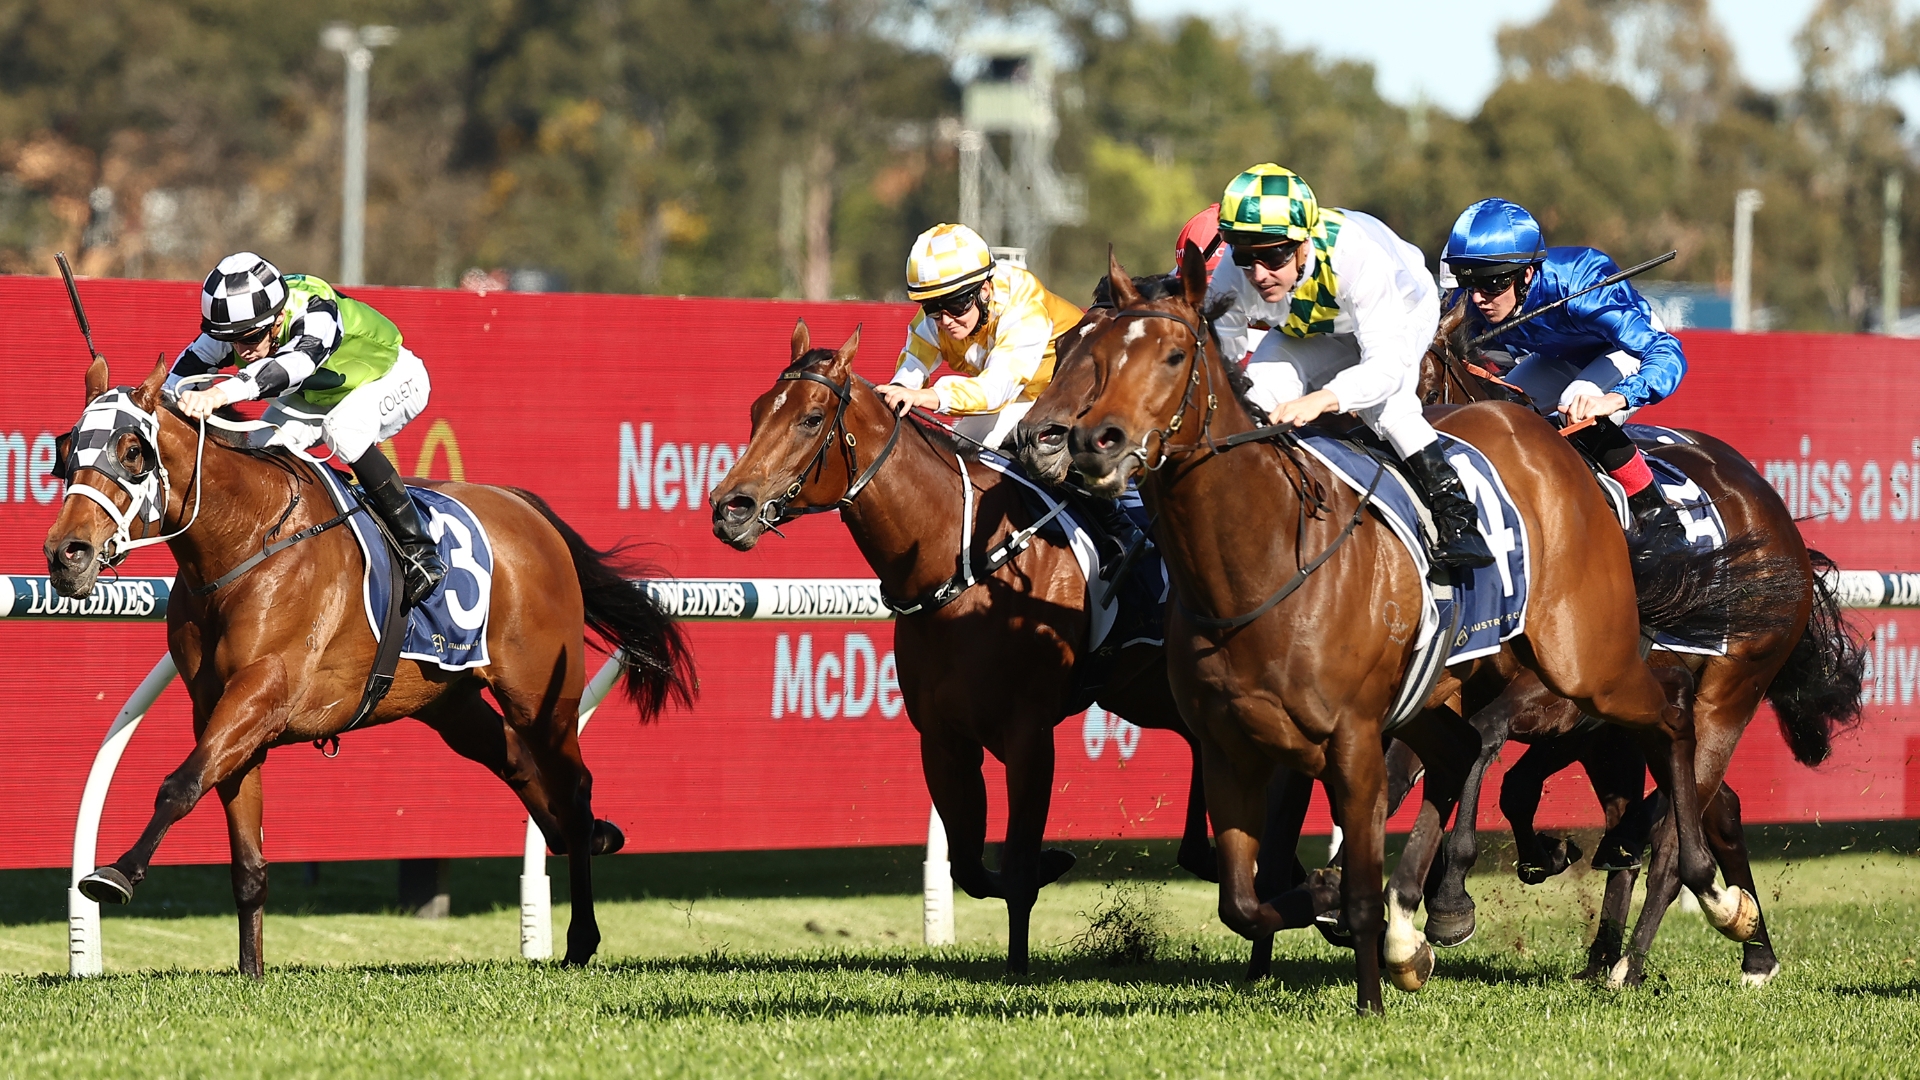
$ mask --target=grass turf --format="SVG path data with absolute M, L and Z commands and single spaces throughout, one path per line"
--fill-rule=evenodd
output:
M 1757 880 L 1785 971 L 1759 992 L 1737 985 L 1739 951 L 1686 912 L 1670 912 L 1643 989 L 1612 993 L 1567 981 L 1582 959 L 1600 878 L 1580 872 L 1525 890 L 1489 856 L 1470 885 L 1480 903 L 1481 933 L 1464 948 L 1441 953 L 1435 980 L 1417 996 L 1389 993 L 1386 1019 L 1352 1017 L 1352 960 L 1309 933 L 1282 936 L 1273 982 L 1242 983 L 1245 947 L 1213 918 L 1213 888 L 1171 877 L 1164 846 L 1107 846 L 1041 899 L 1032 977 L 1003 976 L 1004 907 L 960 898 L 957 948 L 919 947 L 918 852 L 902 850 L 605 859 L 597 869 L 604 948 L 584 971 L 518 962 L 512 861 L 460 863 L 453 879 L 456 918 L 429 923 L 380 910 L 393 891 L 393 864 L 328 865 L 310 886 L 296 867 L 278 867 L 267 925 L 270 974 L 260 985 L 231 975 L 233 927 L 222 868 L 160 868 L 129 912 L 105 920 L 108 978 L 80 981 L 34 972 L 64 969 L 63 874 L 0 873 L 0 971 L 0 1029 L 0 1075 L 1023 1075 L 1094 1076 L 1275 1074 L 1813 1076 L 1920 1075 L 1919 860 L 1910 823 L 1881 829 L 1761 830 Z M 1102 962 L 1077 938 L 1118 893 L 1157 911 L 1166 934 L 1155 963 L 1119 967 Z

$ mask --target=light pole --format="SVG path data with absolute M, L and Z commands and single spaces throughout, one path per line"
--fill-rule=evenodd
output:
M 324 29 L 320 38 L 324 47 L 342 54 L 346 65 L 346 90 L 340 266 L 336 282 L 343 285 L 359 285 L 364 275 L 365 203 L 368 76 L 375 48 L 391 45 L 399 36 L 396 28 L 389 26 L 354 26 L 335 22 Z
M 1732 329 L 1739 333 L 1751 332 L 1754 328 L 1751 282 L 1752 276 L 1752 219 L 1763 203 L 1762 193 L 1756 189 L 1742 189 L 1736 192 L 1733 255 L 1732 309 Z

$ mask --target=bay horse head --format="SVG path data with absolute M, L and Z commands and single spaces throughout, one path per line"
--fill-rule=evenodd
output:
M 1218 404 L 1209 360 L 1203 355 L 1212 343 L 1202 312 L 1207 286 L 1204 256 L 1191 242 L 1183 252 L 1178 287 L 1163 298 L 1148 300 L 1110 251 L 1109 283 L 1115 308 L 1102 320 L 1089 319 L 1073 332 L 1079 335 L 1057 364 L 1055 379 L 1021 424 L 1022 459 L 1039 475 L 1059 479 L 1070 467 L 1093 494 L 1117 498 L 1135 474 L 1163 463 L 1170 443 L 1198 407 L 1210 414 Z M 1209 382 L 1204 394 L 1199 389 L 1203 377 Z M 1229 391 L 1223 380 L 1216 390 Z
M 745 452 L 710 495 L 714 535 L 740 551 L 751 550 L 767 530 L 802 514 L 838 508 L 857 494 L 864 481 L 855 478 L 854 439 L 846 424 L 855 376 L 851 368 L 861 335 L 859 327 L 837 350 L 812 348 L 809 330 L 801 319 L 793 330 L 789 363 L 776 382 L 751 406 L 752 434 Z M 828 466 L 836 456 L 847 462 L 844 486 L 834 479 L 839 473 Z
M 109 387 L 109 367 L 103 358 L 94 359 L 85 378 L 86 405 L 74 428 L 56 441 L 57 475 L 67 482 L 66 494 L 43 549 L 53 587 L 62 596 L 73 598 L 88 596 L 102 568 L 115 566 L 134 549 L 162 541 L 176 484 L 191 483 L 191 472 L 171 476 L 165 462 L 162 433 L 168 417 L 160 402 L 168 368 L 164 356 L 140 385 Z

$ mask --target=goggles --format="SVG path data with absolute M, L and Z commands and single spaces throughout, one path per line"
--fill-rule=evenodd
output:
M 921 303 L 922 309 L 927 317 L 934 318 L 945 316 L 957 319 L 964 317 L 977 305 L 981 289 L 977 285 L 970 289 L 940 297 L 931 298 Z
M 259 326 L 243 331 L 220 331 L 208 329 L 207 333 L 217 340 L 241 346 L 255 346 L 271 333 L 278 318 L 276 314 L 274 318 Z
M 1497 272 L 1455 273 L 1462 287 L 1471 293 L 1486 298 L 1494 298 L 1505 294 L 1508 289 L 1516 285 L 1527 272 L 1528 266 L 1519 266 Z
M 1298 243 L 1283 243 L 1250 247 L 1230 244 L 1231 258 L 1234 264 L 1242 269 L 1249 269 L 1257 264 L 1271 270 L 1278 271 L 1293 259 Z

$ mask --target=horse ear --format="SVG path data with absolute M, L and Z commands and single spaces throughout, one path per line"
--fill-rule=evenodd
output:
M 140 408 L 149 412 L 157 411 L 165 379 L 168 373 L 168 367 L 164 354 L 157 356 L 155 368 L 147 377 L 131 394 L 131 400 Z
M 1118 261 L 1111 243 L 1109 249 L 1109 278 L 1116 306 L 1122 309 L 1134 307 L 1141 302 L 1139 293 L 1125 269 Z
M 1183 243 L 1179 276 L 1187 304 L 1197 310 L 1202 307 L 1206 296 L 1208 284 L 1206 268 L 1206 255 L 1191 239 Z
M 86 402 L 90 403 L 110 387 L 110 378 L 108 365 L 104 357 L 96 356 L 88 368 L 85 378 Z
M 859 324 L 843 345 L 837 350 L 835 360 L 835 369 L 840 370 L 846 370 L 851 364 L 857 352 L 861 331 L 863 324 Z
M 796 320 L 796 325 L 791 338 L 791 361 L 797 361 L 810 349 L 810 334 L 804 320 Z

